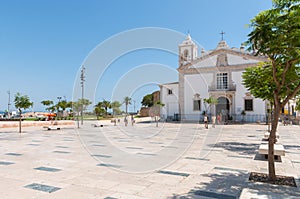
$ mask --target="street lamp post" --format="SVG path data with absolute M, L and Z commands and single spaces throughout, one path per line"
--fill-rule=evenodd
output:
M 8 110 L 6 111 L 8 111 L 7 115 L 8 114 L 7 116 L 9 120 L 10 116 L 10 104 L 11 106 L 10 99 L 10 90 L 7 91 L 8 95 Z
M 83 125 L 83 111 L 84 103 L 83 105 L 84 101 L 84 84 L 85 78 L 84 74 L 85 72 L 85 68 L 86 67 L 82 66 L 80 80 L 81 78 L 81 85 L 82 91 L 81 102 L 82 100 L 81 105 L 81 125 Z
M 59 107 L 60 103 L 62 97 L 58 96 L 60 97 L 57 97 L 58 101 L 57 108 L 57 116 L 56 116 L 58 120 L 59 111 Z

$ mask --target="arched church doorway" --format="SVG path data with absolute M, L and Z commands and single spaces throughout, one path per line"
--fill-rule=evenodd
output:
M 229 100 L 225 97 L 219 97 L 218 100 L 218 102 L 216 106 L 216 113 L 218 116 L 221 112 L 222 118 L 222 120 L 225 121 L 227 120 L 229 115 L 230 105 Z

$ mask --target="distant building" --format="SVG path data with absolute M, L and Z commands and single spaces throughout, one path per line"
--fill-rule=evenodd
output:
M 155 106 L 156 103 L 159 102 L 160 102 L 160 91 L 156 91 L 152 93 L 153 99 L 153 104 L 155 104 L 151 107 L 141 107 L 140 112 L 140 116 L 144 117 L 153 116 L 159 116 L 160 114 L 160 107 Z
M 212 115 L 222 115 L 223 120 L 229 119 L 238 120 L 242 119 L 241 113 L 246 112 L 244 119 L 250 122 L 261 121 L 266 121 L 266 116 L 267 106 L 266 102 L 260 99 L 253 97 L 250 92 L 246 89 L 242 83 L 242 74 L 245 68 L 255 66 L 260 62 L 267 61 L 266 57 L 255 56 L 242 48 L 230 48 L 224 40 L 220 41 L 215 49 L 210 51 L 201 50 L 201 53 L 198 57 L 198 47 L 193 41 L 189 34 L 188 34 L 185 40 L 179 45 L 179 65 L 178 69 L 179 75 L 179 81 L 177 82 L 160 85 L 161 98 L 160 99 L 165 105 L 161 110 L 161 116 L 167 119 L 175 119 L 199 121 L 202 117 L 203 110 Z M 217 104 L 210 107 L 204 103 L 204 99 L 210 97 L 217 99 Z

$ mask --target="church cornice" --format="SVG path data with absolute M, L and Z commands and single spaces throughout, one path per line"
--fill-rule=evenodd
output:
M 269 61 L 268 60 L 266 57 L 262 56 L 255 56 L 255 55 L 240 51 L 234 50 L 235 49 L 220 48 L 222 49 L 217 49 L 201 56 L 191 62 L 180 66 L 177 70 L 179 71 L 183 71 L 193 69 L 188 67 L 190 67 L 206 59 L 210 59 L 208 58 L 211 57 L 215 55 L 224 54 L 229 54 L 239 56 L 244 58 L 251 59 L 263 62 Z M 258 65 L 256 64 L 243 64 L 241 65 L 238 66 L 251 65 Z M 234 67 L 234 65 L 228 65 L 230 66 L 225 66 L 228 67 Z M 195 70 L 201 70 L 202 68 L 198 68 Z M 210 68 L 216 69 L 216 67 L 209 67 Z M 207 67 L 203 67 L 203 70 L 204 69 L 209 68 Z M 218 67 L 218 69 L 221 68 L 223 67 Z
M 251 64 L 247 64 L 231 65 L 219 67 L 211 67 L 193 68 L 186 68 L 188 69 L 182 68 L 184 69 L 179 68 L 178 71 L 179 73 L 184 74 L 191 74 L 208 73 L 212 73 L 217 71 L 220 72 L 226 71 L 227 72 L 240 71 L 244 71 L 246 68 L 251 67 L 257 66 L 257 63 L 253 63 Z

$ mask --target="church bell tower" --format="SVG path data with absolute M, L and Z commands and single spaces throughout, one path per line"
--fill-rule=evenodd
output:
M 196 44 L 192 41 L 190 34 L 187 34 L 186 38 L 179 46 L 179 66 L 185 65 L 185 64 L 189 63 L 197 58 L 197 54 L 198 48 Z

